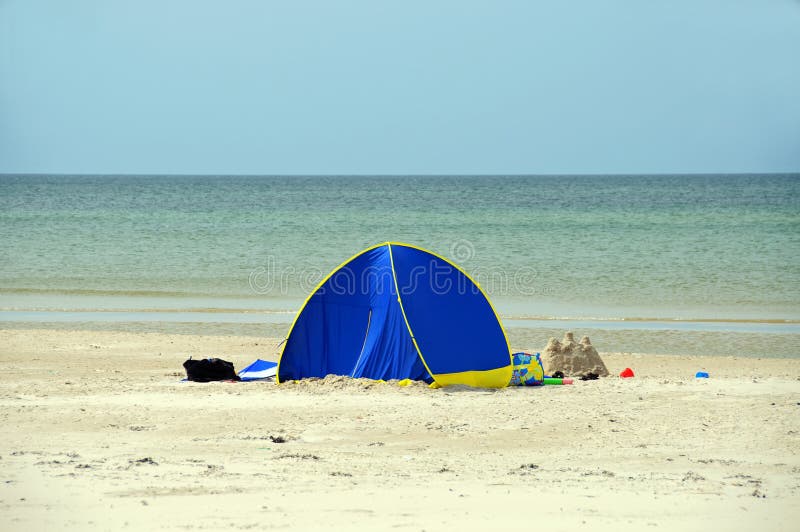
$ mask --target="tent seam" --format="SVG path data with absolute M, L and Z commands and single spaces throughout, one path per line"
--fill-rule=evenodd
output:
M 386 242 L 385 244 L 388 248 L 394 284 L 397 295 L 397 299 L 404 321 L 406 325 L 413 344 L 417 352 L 419 357 L 428 373 L 435 383 L 436 379 L 422 354 L 417 342 L 410 324 L 407 317 L 403 306 L 396 274 L 395 266 L 393 261 L 392 244 L 391 242 Z

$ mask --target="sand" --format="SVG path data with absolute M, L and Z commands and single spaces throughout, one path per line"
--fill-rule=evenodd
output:
M 493 530 L 507 528 L 559 530 L 797 530 L 800 508 L 800 360 L 601 354 L 612 376 L 628 365 L 637 373 L 634 379 L 607 378 L 564 386 L 478 390 L 463 388 L 433 389 L 339 379 L 276 386 L 268 383 L 180 383 L 186 356 L 221 356 L 241 368 L 257 357 L 275 359 L 278 340 L 109 332 L 0 330 L 0 417 L 0 530 L 236 530 L 240 529 Z M 697 370 L 709 371 L 711 380 L 693 379 Z

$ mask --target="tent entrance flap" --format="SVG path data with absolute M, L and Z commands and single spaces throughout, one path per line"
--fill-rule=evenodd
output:
M 364 349 L 366 346 L 368 336 L 370 331 L 372 312 L 370 308 L 367 323 L 367 328 L 364 335 L 364 339 L 360 353 L 352 372 L 351 377 L 355 376 L 356 369 L 361 361 L 364 353 Z

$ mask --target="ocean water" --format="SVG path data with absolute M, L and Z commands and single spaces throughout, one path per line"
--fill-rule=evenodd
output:
M 217 331 L 282 336 L 308 292 L 335 266 L 367 246 L 387 240 L 410 242 L 455 260 L 486 288 L 512 336 L 535 346 L 541 335 L 566 328 L 592 332 L 608 343 L 599 349 L 800 357 L 800 175 L 618 176 L 317 176 L 313 177 L 201 176 L 0 176 L 0 326 L 122 328 L 141 330 Z M 734 354 L 720 343 L 719 334 L 737 334 L 742 343 Z

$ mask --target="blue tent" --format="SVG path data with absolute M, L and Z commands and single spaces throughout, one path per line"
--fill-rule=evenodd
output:
M 512 374 L 512 361 L 508 342 L 498 317 L 486 295 L 465 272 L 441 256 L 409 244 L 387 242 L 366 249 L 343 263 L 322 281 L 307 299 L 295 318 L 279 359 L 277 382 L 334 374 L 375 379 L 407 379 L 435 382 L 440 385 L 462 384 L 479 387 L 503 387 L 508 385 Z

